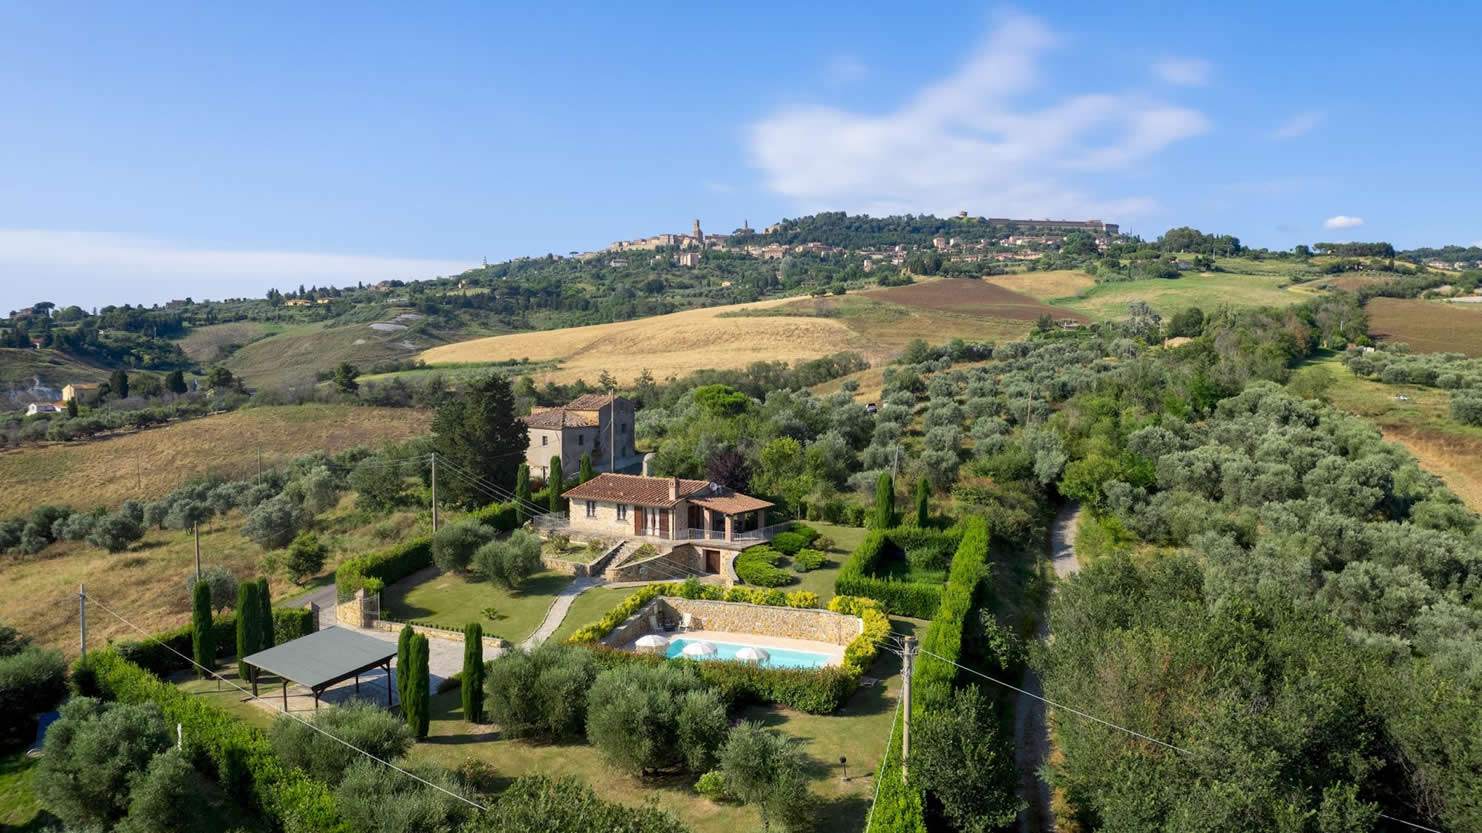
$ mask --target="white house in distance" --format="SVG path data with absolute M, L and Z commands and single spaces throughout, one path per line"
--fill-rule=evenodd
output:
M 625 397 L 600 394 L 585 394 L 560 407 L 541 409 L 521 418 L 528 430 L 526 461 L 535 479 L 546 479 L 552 456 L 561 456 L 563 475 L 573 475 L 579 471 L 581 455 L 590 453 L 594 472 L 619 471 L 639 465 L 641 460 L 634 447 L 634 404 Z

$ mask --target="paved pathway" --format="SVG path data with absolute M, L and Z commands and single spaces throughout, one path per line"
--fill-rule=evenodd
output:
M 523 650 L 530 650 L 544 643 L 560 627 L 576 597 L 590 588 L 602 584 L 602 580 L 586 577 L 576 577 L 569 585 L 561 590 L 552 602 L 541 624 L 532 635 L 518 646 Z
M 1049 757 L 1050 741 L 1045 704 L 1031 695 L 1020 694 L 1016 705 L 1015 722 L 1015 757 L 1021 785 L 1021 794 L 1030 802 L 1019 818 L 1021 833 L 1053 833 L 1055 827 L 1051 803 L 1051 788 L 1038 774 Z M 1079 504 L 1067 503 L 1059 512 L 1050 530 L 1050 556 L 1057 579 L 1064 579 L 1080 569 L 1073 548 L 1077 527 Z M 1026 668 L 1020 687 L 1034 695 L 1043 696 L 1042 685 L 1037 673 L 1031 668 Z M 1049 635 L 1048 611 L 1044 611 L 1040 622 L 1039 637 L 1043 642 Z

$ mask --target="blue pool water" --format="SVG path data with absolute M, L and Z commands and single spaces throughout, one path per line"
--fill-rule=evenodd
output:
M 830 659 L 827 655 L 811 652 L 797 651 L 768 647 L 763 648 L 770 656 L 769 660 L 760 664 L 764 667 L 777 668 L 818 668 L 828 666 Z M 703 639 L 716 646 L 717 653 L 703 659 L 736 661 L 736 651 L 749 646 Z M 687 644 L 696 641 L 683 638 L 675 638 L 668 645 L 666 656 L 670 658 L 679 658 Z

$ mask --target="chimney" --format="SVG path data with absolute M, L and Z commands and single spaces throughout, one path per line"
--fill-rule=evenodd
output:
M 672 501 L 678 499 L 679 483 L 677 476 L 671 478 L 669 484 L 669 499 Z

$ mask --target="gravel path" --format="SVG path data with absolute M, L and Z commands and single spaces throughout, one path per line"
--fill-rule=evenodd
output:
M 524 650 L 530 650 L 544 643 L 560 627 L 576 597 L 588 589 L 601 583 L 601 581 L 587 577 L 577 577 L 566 587 L 561 590 L 552 602 L 542 623 L 532 635 L 518 646 Z
M 1022 693 L 1018 698 L 1015 720 L 1015 759 L 1021 782 L 1021 794 L 1030 800 L 1026 810 L 1020 814 L 1020 833 L 1053 833 L 1055 827 L 1051 803 L 1051 788 L 1039 776 L 1038 772 L 1048 758 L 1050 749 L 1049 733 L 1044 702 Z M 1050 556 L 1057 579 L 1065 579 L 1080 569 L 1073 547 L 1076 534 L 1079 504 L 1067 503 L 1059 512 L 1050 530 Z M 1034 670 L 1026 668 L 1020 687 L 1036 695 L 1043 696 L 1042 682 Z M 1047 611 L 1040 622 L 1039 637 L 1043 642 L 1050 634 Z

